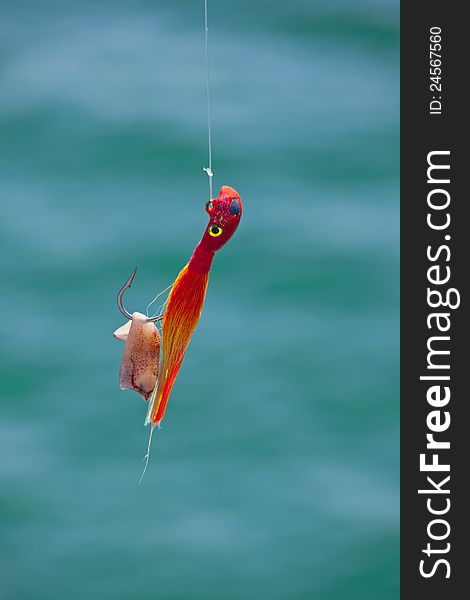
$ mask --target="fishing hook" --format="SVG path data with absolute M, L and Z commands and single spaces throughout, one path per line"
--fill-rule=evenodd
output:
M 122 299 L 125 292 L 128 288 L 130 288 L 137 271 L 136 267 L 128 279 L 119 291 L 117 295 L 117 304 L 119 309 L 124 316 L 128 319 L 132 320 L 132 314 L 127 311 L 123 304 Z M 163 319 L 164 313 L 163 313 L 155 317 L 148 317 L 145 322 L 155 322 L 159 321 Z

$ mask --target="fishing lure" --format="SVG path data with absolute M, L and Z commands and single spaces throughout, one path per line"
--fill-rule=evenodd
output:
M 149 325 L 156 329 L 154 324 L 157 320 L 162 320 L 162 335 L 157 382 L 150 397 L 146 423 L 154 426 L 160 424 L 164 416 L 168 400 L 187 348 L 200 318 L 208 285 L 209 273 L 215 253 L 231 238 L 238 226 L 242 212 L 242 204 L 239 194 L 230 186 L 223 186 L 220 190 L 218 197 L 210 200 L 205 204 L 205 209 L 209 216 L 209 222 L 187 265 L 180 271 L 169 293 L 162 315 L 137 320 L 140 326 Z M 129 348 L 129 358 L 132 364 L 141 364 L 145 373 L 152 366 L 150 353 L 147 353 L 149 340 L 143 338 L 143 346 L 134 345 Z M 135 275 L 135 270 L 118 295 L 118 305 L 121 311 L 128 319 L 132 320 L 130 332 L 135 324 L 133 316 L 123 306 L 122 297 L 126 289 L 130 286 Z

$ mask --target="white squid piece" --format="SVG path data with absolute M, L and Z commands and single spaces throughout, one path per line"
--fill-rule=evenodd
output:
M 160 347 L 160 334 L 154 322 L 149 321 L 148 317 L 138 312 L 134 312 L 128 322 L 113 333 L 116 338 L 125 341 L 125 345 L 120 368 L 120 389 L 131 389 L 141 394 L 146 401 L 149 397 L 155 386 L 158 374 L 158 366 Z

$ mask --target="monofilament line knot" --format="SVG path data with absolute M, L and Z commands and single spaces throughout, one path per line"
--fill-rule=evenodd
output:
M 203 168 L 203 172 L 204 170 L 207 174 L 209 179 L 209 199 L 212 199 L 213 195 L 212 190 L 212 183 L 213 173 L 210 167 L 206 167 L 208 168 Z

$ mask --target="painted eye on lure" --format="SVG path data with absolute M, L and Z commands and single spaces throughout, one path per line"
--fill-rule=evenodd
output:
M 209 234 L 213 237 L 218 237 L 222 234 L 223 230 L 220 226 L 216 225 L 211 225 L 208 230 Z
M 210 200 L 206 202 L 205 206 L 205 210 L 208 212 L 210 212 L 212 210 L 213 206 L 212 202 Z

